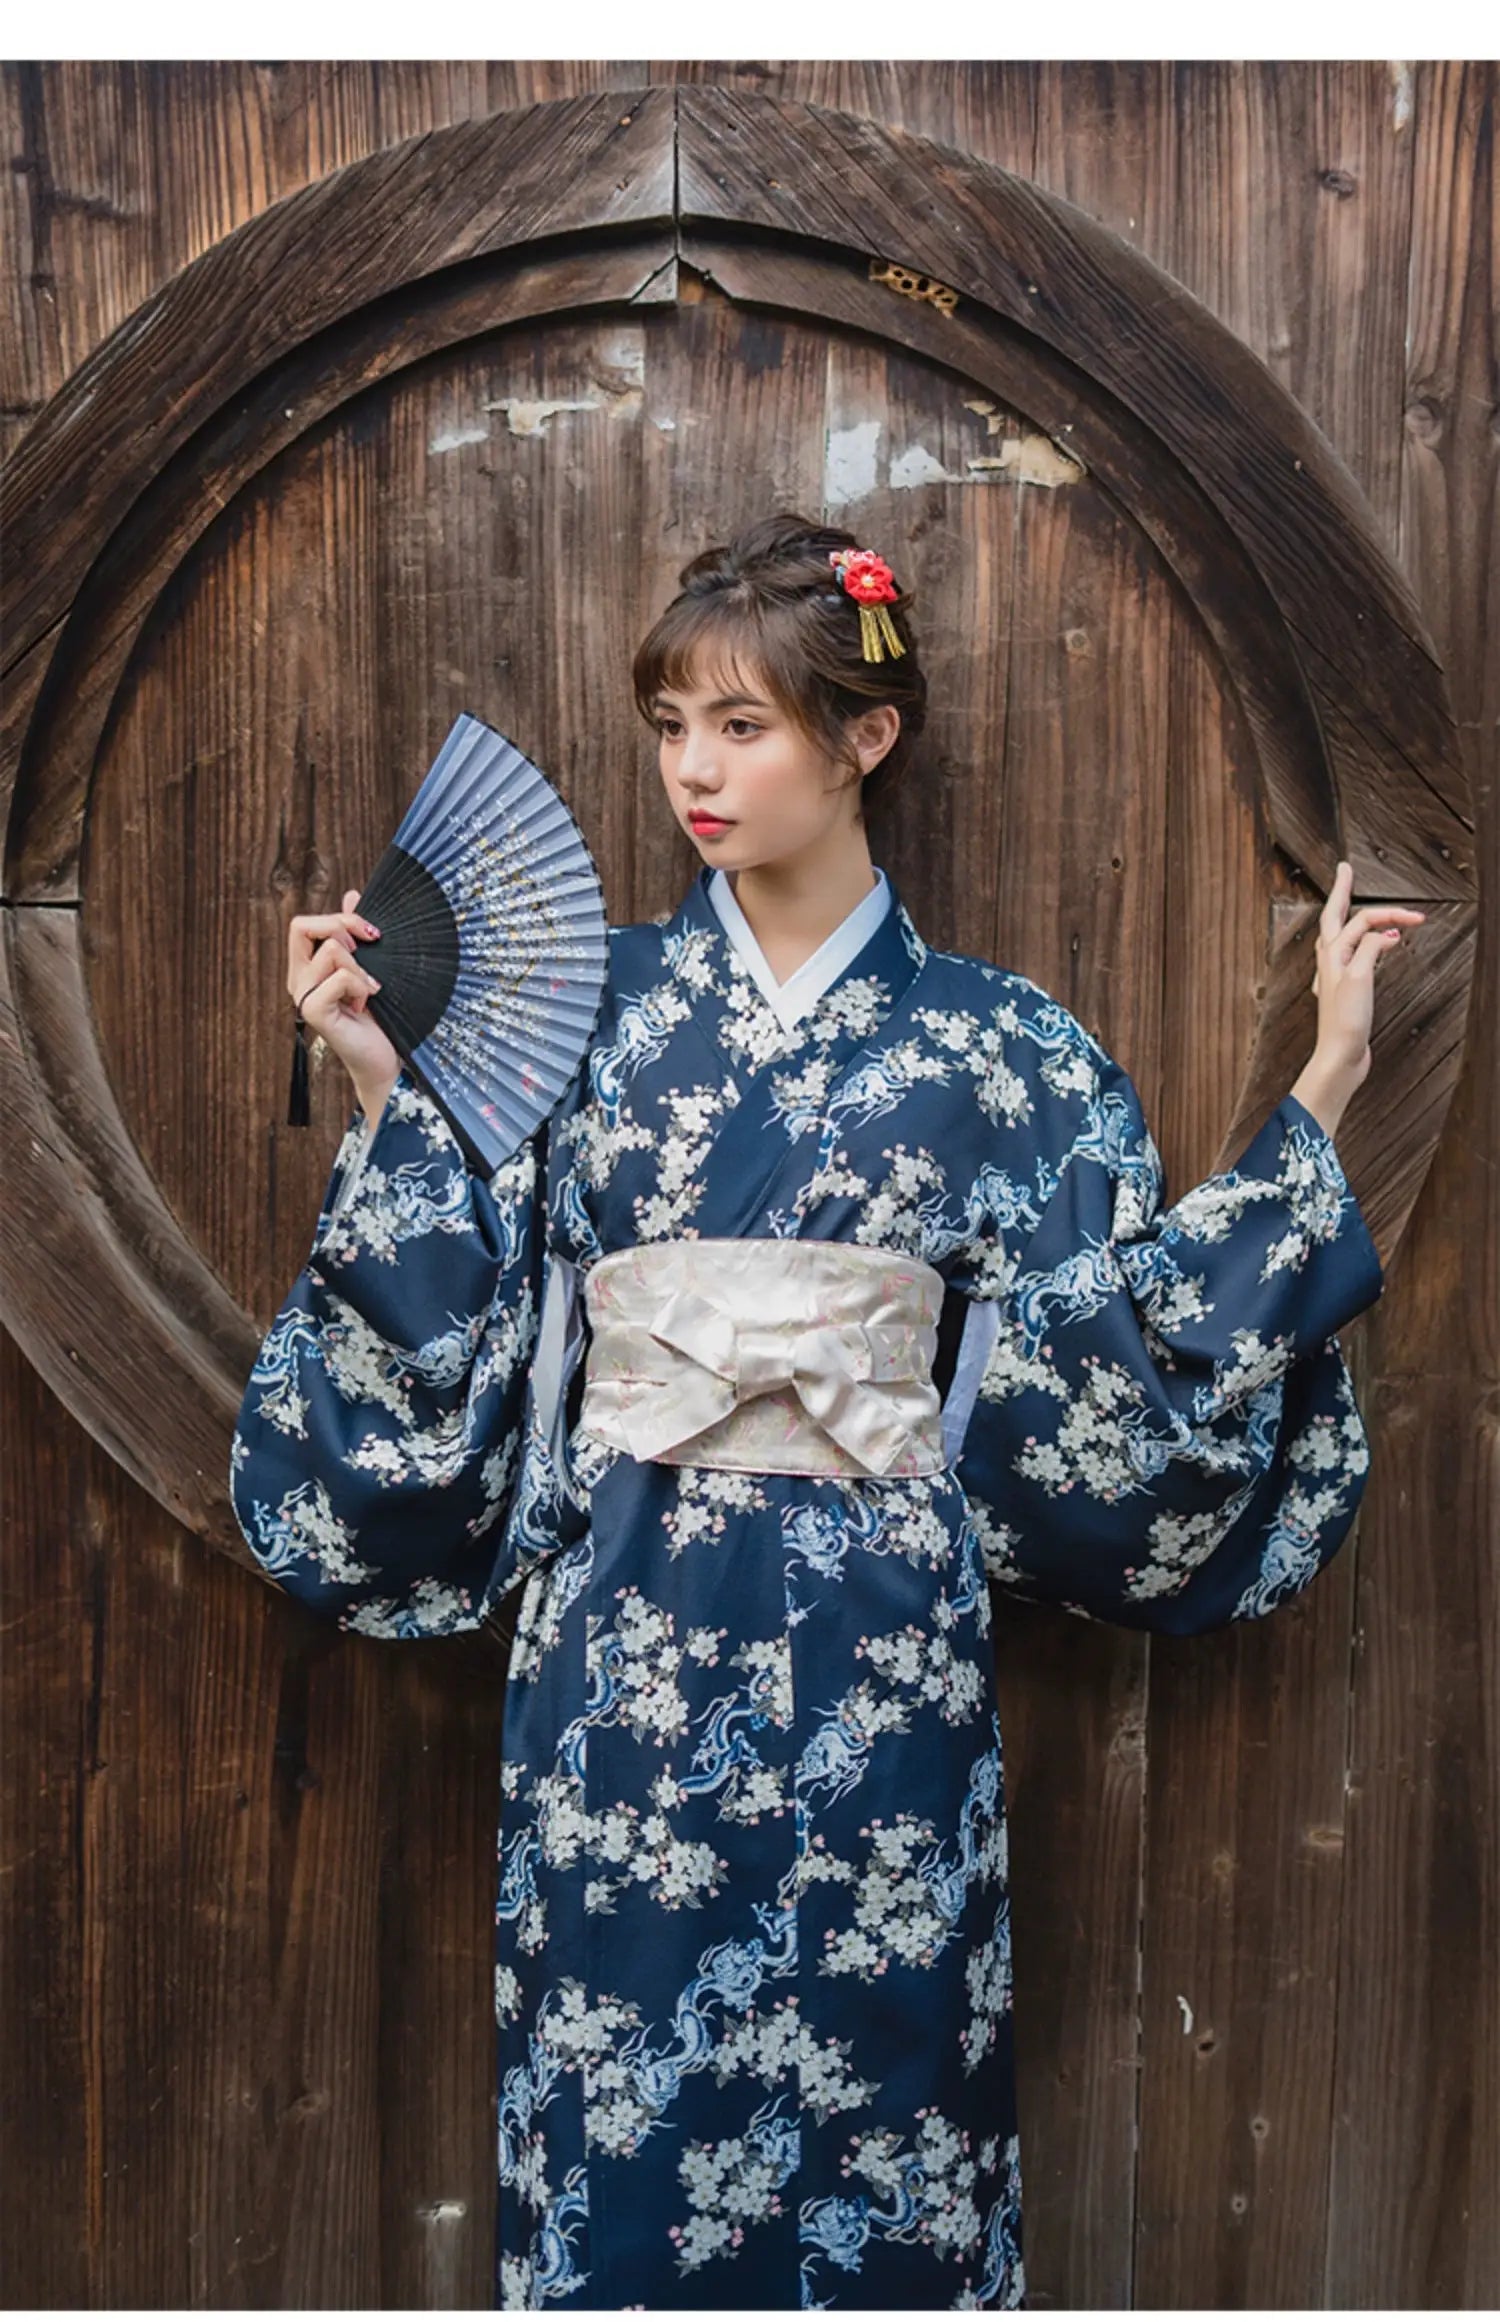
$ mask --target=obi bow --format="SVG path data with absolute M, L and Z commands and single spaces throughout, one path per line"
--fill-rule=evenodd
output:
M 890 1254 L 817 1245 L 740 1245 L 716 1268 L 707 1245 L 675 1245 L 695 1253 L 690 1260 L 636 1251 L 627 1313 L 600 1299 L 583 1423 L 641 1460 L 872 1474 L 925 1474 L 938 1466 L 938 1394 L 931 1383 L 930 1284 L 941 1284 L 921 1265 L 893 1275 Z M 805 1294 L 812 1268 L 820 1270 L 817 1301 Z M 873 1319 L 856 1319 L 860 1303 L 873 1308 Z M 752 1248 L 750 1266 L 737 1255 Z

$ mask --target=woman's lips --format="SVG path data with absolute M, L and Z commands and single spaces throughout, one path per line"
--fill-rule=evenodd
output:
M 694 812 L 689 815 L 690 826 L 696 836 L 715 836 L 732 826 L 729 820 L 704 813 Z

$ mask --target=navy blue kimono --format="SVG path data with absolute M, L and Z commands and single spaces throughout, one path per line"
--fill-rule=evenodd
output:
M 253 1552 L 278 1583 L 349 1631 L 392 1639 L 472 1630 L 501 1596 L 520 1591 L 505 1714 L 495 1992 L 499 2031 L 497 2304 L 508 2307 L 1020 2307 L 1024 2302 L 1005 1804 L 987 1585 L 1097 1620 L 1182 1634 L 1262 1616 L 1309 1584 L 1347 1534 L 1367 1477 L 1368 1444 L 1336 1332 L 1382 1293 L 1382 1267 L 1329 1135 L 1287 1095 L 1233 1166 L 1162 1209 L 1162 1169 L 1130 1077 L 1068 1011 L 1022 975 L 927 946 L 899 902 L 800 1023 L 781 1024 L 706 899 L 703 873 L 671 918 L 612 930 L 609 989 L 588 1057 L 548 1123 L 490 1178 L 469 1169 L 439 1109 L 404 1069 L 358 1166 L 358 1110 L 337 1156 L 309 1258 L 263 1343 L 233 1438 L 233 1504 Z M 919 1478 L 767 1474 L 635 1460 L 578 1428 L 579 1284 L 597 1259 L 630 1243 L 693 1236 L 834 1238 L 916 1254 L 940 1272 L 967 1319 L 943 1414 L 948 1465 Z

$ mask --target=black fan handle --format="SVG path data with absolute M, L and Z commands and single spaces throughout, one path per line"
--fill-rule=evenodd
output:
M 296 1032 L 290 1082 L 286 1125 L 304 1128 L 310 1126 L 310 1078 L 306 1023 L 299 1004 L 296 1013 Z M 357 941 L 351 956 L 359 965 L 359 950 L 373 948 L 377 938 L 362 946 Z
M 287 1116 L 288 1126 L 306 1128 L 310 1123 L 309 1065 L 305 1021 L 299 1009 L 296 1018 L 296 1031 Z

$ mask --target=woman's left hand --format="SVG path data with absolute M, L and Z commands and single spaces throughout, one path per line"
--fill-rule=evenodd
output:
M 1379 959 L 1398 947 L 1401 930 L 1394 922 L 1417 923 L 1426 918 L 1423 911 L 1404 906 L 1364 905 L 1350 915 L 1347 908 L 1353 881 L 1352 865 L 1342 858 L 1321 915 L 1313 988 L 1318 1000 L 1318 1030 L 1314 1062 L 1352 1090 L 1362 1082 L 1370 1070 L 1375 968 Z

